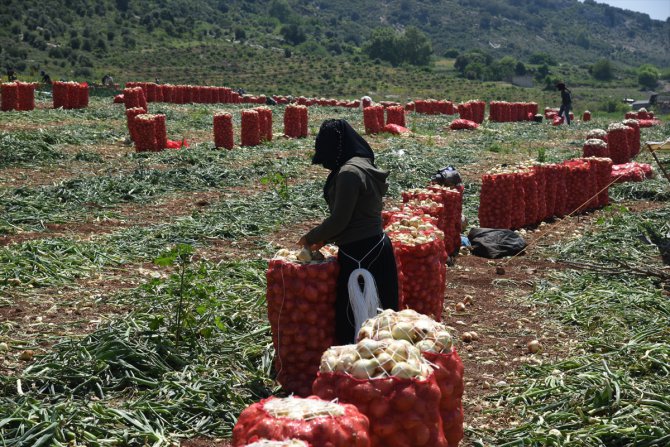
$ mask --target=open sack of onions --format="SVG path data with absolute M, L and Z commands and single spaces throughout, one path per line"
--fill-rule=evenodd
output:
M 353 404 L 369 418 L 371 447 L 445 447 L 449 444 L 444 436 L 439 408 L 441 394 L 432 367 L 423 357 L 419 349 L 406 340 L 385 339 L 381 340 L 364 339 L 354 345 L 335 346 L 323 354 L 319 373 L 313 385 L 314 394 L 326 400 L 336 399 L 340 402 Z
M 368 418 L 353 405 L 322 400 L 314 396 L 302 399 L 294 397 L 282 398 L 271 397 L 248 407 L 241 413 L 233 430 L 233 447 L 239 447 L 265 440 L 285 441 L 289 439 L 305 441 L 303 444 L 278 444 L 280 446 L 302 446 L 306 445 L 316 447 L 370 447 Z M 277 444 L 257 444 L 261 446 L 273 446 Z
M 437 322 L 427 316 L 409 309 L 400 311 L 386 310 L 365 322 L 358 333 L 358 339 L 361 343 L 364 339 L 381 340 L 401 340 L 409 342 L 419 350 L 425 359 L 431 363 L 435 377 L 441 393 L 439 407 L 442 420 L 444 434 L 450 446 L 457 446 L 463 437 L 463 414 L 462 399 L 464 388 L 463 376 L 464 370 L 462 362 L 452 345 L 452 337 L 445 325 Z
M 305 397 L 311 393 L 311 385 L 317 373 L 322 353 L 335 343 L 335 307 L 337 280 L 339 266 L 332 252 L 323 247 L 321 250 L 313 253 L 307 249 L 300 251 L 280 250 L 269 263 L 267 273 L 267 295 L 268 317 L 270 322 L 275 352 L 275 366 L 278 381 L 285 390 Z

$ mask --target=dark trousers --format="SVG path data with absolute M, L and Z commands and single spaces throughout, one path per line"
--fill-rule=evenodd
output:
M 352 344 L 356 338 L 353 314 L 349 300 L 348 285 L 350 274 L 360 266 L 347 256 L 360 260 L 367 254 L 360 267 L 369 270 L 375 280 L 378 294 L 382 308 L 398 310 L 398 274 L 392 245 L 390 239 L 385 235 L 382 243 L 372 250 L 380 241 L 382 234 L 348 244 L 339 246 L 340 251 L 338 258 L 340 269 L 337 286 L 336 317 L 336 339 L 338 344 Z M 346 253 L 348 256 L 343 255 L 342 252 Z
M 559 112 L 559 116 L 563 116 L 564 113 L 565 115 L 565 120 L 568 125 L 570 125 L 570 112 L 571 106 L 569 105 L 563 105 L 563 103 L 560 107 Z

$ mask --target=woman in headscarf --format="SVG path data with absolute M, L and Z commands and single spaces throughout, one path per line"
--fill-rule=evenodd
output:
M 336 315 L 336 337 L 340 344 L 353 343 L 356 335 L 353 315 L 348 292 L 349 275 L 359 267 L 368 270 L 374 278 L 382 308 L 398 310 L 398 277 L 392 245 L 382 228 L 382 196 L 386 193 L 388 172 L 378 169 L 374 163 L 374 154 L 368 143 L 343 119 L 330 119 L 323 122 L 317 136 L 312 164 L 318 164 L 331 171 L 327 178 L 323 191 L 331 215 L 300 239 L 299 244 L 303 246 L 321 246 L 326 243 L 336 243 L 339 249 L 338 259 L 340 266 L 337 290 Z

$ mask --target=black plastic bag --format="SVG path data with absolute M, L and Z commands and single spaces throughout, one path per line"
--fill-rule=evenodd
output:
M 477 256 L 492 259 L 497 259 L 515 255 L 522 251 L 527 245 L 524 239 L 512 230 L 502 229 L 478 228 L 472 228 L 468 234 L 468 238 L 472 246 L 471 253 Z
M 449 186 L 453 187 L 463 182 L 457 170 L 452 166 L 448 166 L 441 169 L 435 174 L 431 177 L 431 182 L 441 185 L 445 186 Z

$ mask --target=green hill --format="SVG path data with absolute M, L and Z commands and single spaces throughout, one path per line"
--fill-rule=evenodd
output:
M 437 85 L 443 85 L 445 72 L 452 71 L 453 56 L 478 49 L 495 61 L 507 56 L 531 66 L 540 55 L 563 65 L 552 70 L 558 75 L 578 71 L 575 76 L 588 77 L 589 66 L 605 57 L 622 73 L 646 63 L 661 67 L 670 67 L 670 23 L 652 20 L 648 16 L 588 1 L 564 0 L 408 0 L 382 2 L 331 0 L 304 2 L 293 0 L 150 0 L 139 2 L 127 0 L 5 0 L 0 15 L 0 59 L 5 68 L 15 67 L 21 77 L 34 78 L 44 69 L 55 79 L 94 80 L 109 72 L 118 80 L 152 80 L 157 77 L 166 82 L 214 83 L 243 87 L 250 91 L 319 95 L 351 95 L 366 91 L 383 91 L 387 94 L 429 93 Z M 364 51 L 376 29 L 382 26 L 400 32 L 414 27 L 426 36 L 432 50 L 431 64 L 425 67 L 390 64 Z M 396 47 L 376 50 L 394 53 Z

